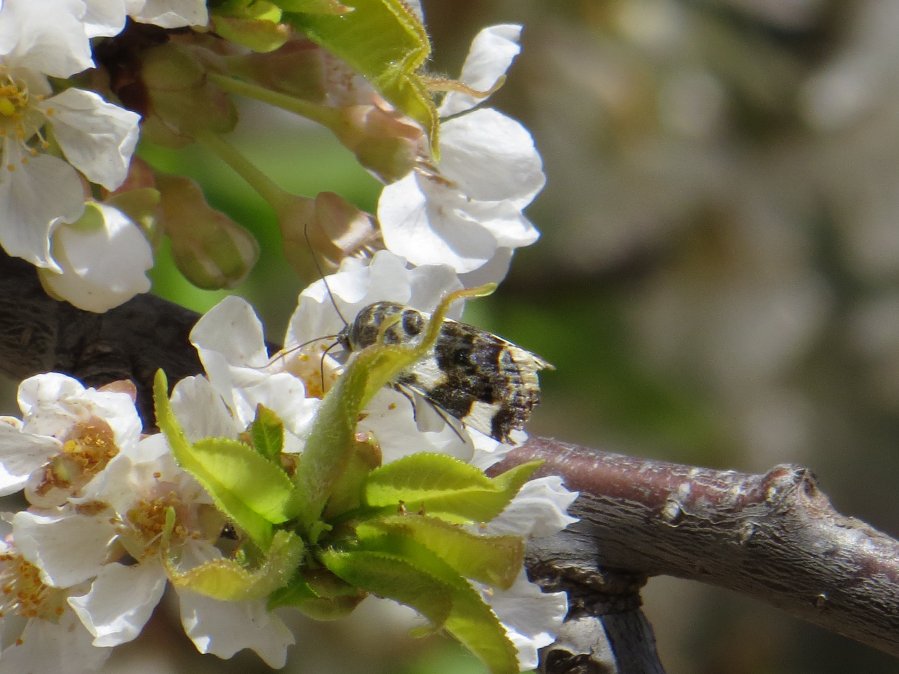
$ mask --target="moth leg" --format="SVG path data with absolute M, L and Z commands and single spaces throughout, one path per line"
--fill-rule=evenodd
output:
M 422 398 L 452 430 L 459 440 L 466 444 L 470 443 L 471 440 L 462 435 L 460 428 L 456 425 L 458 424 L 464 427 L 464 424 L 437 405 L 426 398 Z M 418 405 L 416 401 L 414 391 L 402 384 L 393 384 L 392 387 L 406 398 L 409 402 L 412 408 L 414 421 L 418 422 Z

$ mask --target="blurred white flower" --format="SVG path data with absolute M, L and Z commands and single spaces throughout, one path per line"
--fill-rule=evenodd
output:
M 86 587 L 56 588 L 48 586 L 41 580 L 39 570 L 32 564 L 24 559 L 12 545 L 5 541 L 0 541 L 0 584 L 4 589 L 0 605 L 3 618 L 0 627 L 2 642 L 0 649 L 0 674 L 18 674 L 24 672 L 44 672 L 75 673 L 99 671 L 112 649 L 94 647 L 90 633 L 82 625 L 67 603 L 68 599 L 84 591 Z

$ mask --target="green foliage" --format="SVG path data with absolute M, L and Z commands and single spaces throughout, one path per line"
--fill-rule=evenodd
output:
M 345 371 L 322 401 L 292 477 L 279 466 L 285 437 L 283 423 L 271 410 L 260 405 L 242 440 L 216 437 L 189 442 L 172 410 L 163 373 L 157 375 L 154 391 L 158 425 L 165 434 L 177 462 L 203 485 L 219 508 L 247 537 L 235 559 L 218 559 L 181 573 L 169 563 L 172 582 L 216 598 L 235 600 L 269 596 L 269 606 L 292 606 L 317 619 L 334 619 L 348 614 L 368 592 L 411 606 L 429 620 L 432 630 L 444 629 L 498 674 L 517 672 L 516 652 L 499 620 L 471 581 L 502 589 L 510 587 L 523 567 L 524 542 L 520 537 L 481 535 L 477 525 L 498 516 L 540 464 L 523 464 L 491 479 L 479 469 L 447 455 L 416 453 L 381 467 L 381 451 L 373 438 L 356 435 L 356 424 L 365 406 L 379 390 L 433 347 L 450 305 L 458 298 L 481 295 L 493 287 L 451 292 L 440 302 L 417 344 L 384 344 L 383 334 L 391 325 L 385 324 L 376 343 L 354 354 Z
M 284 424 L 273 410 L 259 404 L 256 410 L 256 417 L 248 429 L 248 434 L 251 446 L 264 457 L 271 461 L 279 459 L 284 443 Z
M 444 455 L 422 453 L 404 457 L 372 472 L 366 484 L 365 493 L 366 503 L 373 507 L 397 506 L 401 501 L 409 511 L 420 511 L 452 521 L 488 521 L 497 516 L 539 466 L 538 461 L 519 465 L 494 478 L 487 477 L 481 470 L 452 457 Z
M 154 381 L 154 395 L 157 423 L 168 441 L 176 461 L 196 478 L 213 499 L 217 507 L 250 537 L 263 550 L 267 549 L 272 538 L 272 524 L 286 521 L 285 507 L 291 494 L 293 485 L 283 470 L 246 444 L 227 438 L 205 438 L 193 444 L 187 439 L 169 403 L 165 375 L 159 370 Z
M 316 42 L 339 56 L 365 77 L 392 103 L 427 129 L 435 149 L 438 124 L 436 106 L 419 71 L 430 55 L 430 45 L 424 26 L 401 0 L 348 0 L 342 3 L 353 10 L 345 14 L 293 14 L 284 18 Z
M 183 572 L 178 571 L 168 562 L 168 576 L 173 584 L 220 600 L 239 601 L 264 598 L 285 585 L 300 562 L 304 546 L 300 538 L 291 532 L 282 530 L 275 533 L 271 544 L 259 566 L 254 569 L 248 569 L 237 562 L 229 559 L 215 559 Z

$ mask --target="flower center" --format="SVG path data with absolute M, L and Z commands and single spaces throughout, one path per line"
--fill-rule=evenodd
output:
M 157 554 L 163 544 L 182 541 L 194 535 L 177 514 L 185 510 L 185 506 L 176 492 L 172 491 L 153 498 L 139 500 L 126 514 L 126 521 L 130 528 L 130 532 L 123 541 L 130 554 L 137 559 L 143 559 Z M 174 524 L 168 525 L 169 512 L 174 513 Z M 171 528 L 168 537 L 163 535 Z
M 39 483 L 29 488 L 27 496 L 34 505 L 53 505 L 60 493 L 70 495 L 82 487 L 95 475 L 102 470 L 119 451 L 111 427 L 101 419 L 95 417 L 75 426 L 63 444 L 62 451 L 51 459 L 45 467 Z
M 18 141 L 24 143 L 34 132 L 33 126 L 27 121 L 28 113 L 38 98 L 31 95 L 26 83 L 11 74 L 0 69 L 0 139 L 12 136 Z
M 35 618 L 53 622 L 57 622 L 66 609 L 66 591 L 48 586 L 41 581 L 38 568 L 14 552 L 3 552 L 0 557 L 0 617 L 15 615 L 28 619 Z

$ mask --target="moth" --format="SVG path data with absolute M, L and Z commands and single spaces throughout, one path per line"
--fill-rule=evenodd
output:
M 407 391 L 418 393 L 437 410 L 501 442 L 508 442 L 513 430 L 522 428 L 539 400 L 540 391 L 537 371 L 554 368 L 545 360 L 493 334 L 464 323 L 446 319 L 441 327 L 438 339 L 426 356 L 400 373 L 391 384 L 409 397 Z M 402 344 L 417 340 L 426 327 L 431 315 L 392 302 L 382 301 L 364 307 L 337 336 L 337 343 L 347 352 L 356 352 L 377 342 L 384 321 L 395 320 L 383 333 L 383 341 L 388 344 Z

